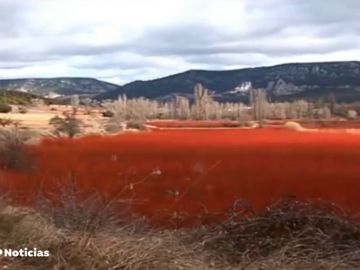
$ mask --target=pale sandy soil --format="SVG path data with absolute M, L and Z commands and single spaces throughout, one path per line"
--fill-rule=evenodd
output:
M 15 113 L 11 113 L 3 114 L 5 113 L 0 113 L 0 118 L 16 120 L 20 122 L 20 124 L 30 128 L 47 128 L 48 126 L 49 120 L 53 117 L 57 115 L 56 113 L 44 112 L 29 112 L 25 114 Z
M 3 114 L 5 113 L 0 113 L 0 118 L 18 120 L 20 124 L 20 126 L 29 130 L 40 136 L 51 136 L 52 128 L 49 124 L 50 119 L 56 116 L 62 116 L 62 110 L 53 111 L 47 106 L 36 108 L 29 108 L 28 112 L 24 114 L 14 112 Z M 267 124 L 265 126 L 276 128 L 283 128 L 303 132 L 318 132 L 339 133 L 343 132 L 360 135 L 360 129 L 355 125 L 356 128 L 348 128 L 344 126 L 344 128 L 338 128 L 328 127 L 324 128 L 306 127 L 296 121 L 288 121 L 288 122 L 275 125 Z M 83 121 L 83 135 L 98 134 L 106 134 L 104 124 L 108 120 L 98 115 L 79 114 L 75 117 Z M 165 127 L 157 127 L 148 124 L 147 126 L 149 130 L 178 129 L 192 129 L 195 127 L 183 127 L 179 128 Z M 234 129 L 235 128 L 219 127 L 215 129 Z M 251 127 L 241 128 L 242 129 L 247 129 L 256 128 L 256 126 Z M 213 129 L 215 128 L 207 128 L 195 128 L 198 129 Z M 161 120 L 165 122 L 167 120 Z
M 56 116 L 61 116 L 63 115 L 61 111 L 53 111 L 48 107 L 42 107 L 40 108 L 30 108 L 27 113 L 23 114 L 15 112 L 7 113 L 0 113 L 0 118 L 5 119 L 10 119 L 19 121 L 20 126 L 34 132 L 40 136 L 47 136 L 51 135 L 52 128 L 49 124 L 50 119 Z M 89 115 L 85 115 L 82 114 L 75 116 L 79 119 L 83 121 L 83 134 L 100 134 L 104 133 L 104 121 L 106 120 L 99 116 Z

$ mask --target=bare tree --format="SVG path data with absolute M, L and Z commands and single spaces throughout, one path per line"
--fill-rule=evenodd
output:
M 79 96 L 77 95 L 72 95 L 70 99 L 70 102 L 71 106 L 76 107 L 78 107 L 80 103 Z
M 328 103 L 321 102 L 315 103 L 304 100 L 297 100 L 290 102 L 279 102 L 273 103 L 269 102 L 265 89 L 250 89 L 250 108 L 239 102 L 218 102 L 213 99 L 210 91 L 205 88 L 200 84 L 196 84 L 194 88 L 194 103 L 190 105 L 189 101 L 186 97 L 178 96 L 173 101 L 165 102 L 161 102 L 144 98 L 138 98 L 128 99 L 125 95 L 121 96 L 114 102 L 111 101 L 103 103 L 103 107 L 108 110 L 104 113 L 109 119 L 113 130 L 118 130 L 125 127 L 126 123 L 130 121 L 138 123 L 143 123 L 149 119 L 194 119 L 198 120 L 207 119 L 211 120 L 222 119 L 229 119 L 243 122 L 251 119 L 251 117 L 256 120 L 262 125 L 265 118 L 270 119 L 286 119 L 321 118 L 327 118 L 331 117 L 331 110 L 328 106 Z M 342 114 L 345 118 L 347 110 L 357 108 L 353 103 L 351 107 L 338 104 L 335 111 L 344 111 Z M 328 110 L 330 110 L 330 117 Z
M 330 111 L 329 107 L 325 106 L 323 109 L 323 111 L 322 118 L 327 120 L 331 118 L 331 109 Z
M 199 82 L 198 84 L 196 84 L 194 88 L 195 106 L 195 118 L 198 119 L 208 119 L 209 113 L 209 109 L 213 100 L 208 90 L 209 89 L 204 88 Z
M 300 119 L 308 116 L 309 112 L 309 105 L 307 101 L 303 100 L 297 100 L 291 103 L 290 104 L 290 109 L 293 117 L 292 118 Z
M 90 98 L 85 98 L 81 100 L 81 104 L 82 102 L 85 106 L 85 110 L 87 114 L 90 114 L 91 110 L 90 111 L 90 106 L 92 102 L 92 99 Z
M 266 117 L 270 118 L 271 119 L 286 119 L 287 115 L 286 114 L 286 108 L 285 103 L 269 103 Z
M 190 103 L 188 98 L 180 96 L 177 96 L 174 102 L 174 115 L 176 119 L 189 119 L 190 117 Z
M 106 108 L 111 116 L 108 123 L 106 127 L 108 131 L 115 132 L 124 128 L 125 128 L 125 121 L 127 117 L 127 104 L 128 104 L 126 95 L 121 95 L 123 96 L 119 96 L 117 100 L 113 102 L 107 102 L 102 104 L 102 106 Z
M 331 92 L 328 97 L 328 101 L 329 105 L 330 113 L 333 114 L 335 113 L 335 110 L 337 102 L 335 94 L 332 92 Z
M 78 108 L 80 104 L 80 100 L 78 95 L 72 95 L 70 99 L 70 103 L 72 107 L 73 113 L 72 111 L 73 115 L 76 115 Z
M 253 114 L 254 119 L 258 121 L 259 121 L 261 125 L 263 121 L 266 114 L 266 108 L 267 102 L 268 104 L 266 90 L 262 89 L 251 89 L 250 92 L 250 103 L 252 108 Z

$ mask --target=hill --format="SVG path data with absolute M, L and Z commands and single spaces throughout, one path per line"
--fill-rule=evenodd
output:
M 84 96 L 93 96 L 115 90 L 120 86 L 95 79 L 91 78 L 75 78 L 63 77 L 61 78 L 41 78 L 19 79 L 6 79 L 0 80 L 0 89 L 17 91 L 39 95 L 46 97 L 53 98 L 72 95 L 76 94 Z
M 40 79 L 12 79 L 0 80 L 0 89 L 17 91 L 39 95 L 50 98 L 65 97 L 75 94 L 85 97 L 95 97 L 99 99 L 113 99 L 124 93 L 129 97 L 144 97 L 161 100 L 168 100 L 177 95 L 187 96 L 192 99 L 193 88 L 196 83 L 201 83 L 206 87 L 213 91 L 215 99 L 219 101 L 248 101 L 248 93 L 251 88 L 265 88 L 273 101 L 292 100 L 302 98 L 311 100 L 328 97 L 332 92 L 338 101 L 343 102 L 360 101 L 360 62 L 355 60 L 350 62 L 293 63 L 273 66 L 220 71 L 192 70 L 153 80 L 143 81 L 135 81 L 121 86 L 91 78 L 71 78 L 67 77 Z
M 291 100 L 300 98 L 315 99 L 326 97 L 333 92 L 338 100 L 343 102 L 360 101 L 360 61 L 353 61 L 351 62 L 297 63 L 263 67 L 221 71 L 191 70 L 181 73 L 158 79 L 146 81 L 135 81 L 111 91 L 99 95 L 99 99 L 108 98 L 115 98 L 121 94 L 125 94 L 129 97 L 136 97 L 143 96 L 148 98 L 165 99 L 170 99 L 176 95 L 183 95 L 191 97 L 193 92 L 193 88 L 196 83 L 201 83 L 209 89 L 213 91 L 216 99 L 222 101 L 245 101 L 248 97 L 248 91 L 251 87 L 258 88 L 265 88 L 273 100 Z

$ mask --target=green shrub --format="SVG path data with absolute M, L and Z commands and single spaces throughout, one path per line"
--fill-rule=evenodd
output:
M 11 106 L 10 106 L 6 104 L 0 104 L 0 113 L 7 113 L 11 112 L 12 109 Z

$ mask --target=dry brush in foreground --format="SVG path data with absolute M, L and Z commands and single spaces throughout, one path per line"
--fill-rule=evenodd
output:
M 285 199 L 268 206 L 263 212 L 256 214 L 244 204 L 235 206 L 237 210 L 242 209 L 241 215 L 232 214 L 227 221 L 221 224 L 199 228 L 175 230 L 165 230 L 158 228 L 151 228 L 143 223 L 135 220 L 126 220 L 110 215 L 110 208 L 105 210 L 106 214 L 100 213 L 102 222 L 101 226 L 90 226 L 95 220 L 91 214 L 94 214 L 92 206 L 97 199 L 92 196 L 72 207 L 63 205 L 52 209 L 46 207 L 46 202 L 41 202 L 42 206 L 37 209 L 14 207 L 3 199 L 0 208 L 0 239 L 2 248 L 36 248 L 50 251 L 51 256 L 46 258 L 16 258 L 0 257 L 0 266 L 10 269 L 163 269 L 285 269 L 360 269 L 360 227 L 357 222 L 346 215 L 339 209 L 332 205 L 319 202 L 300 202 L 293 199 Z M 73 218 L 76 211 L 77 215 L 80 219 Z

